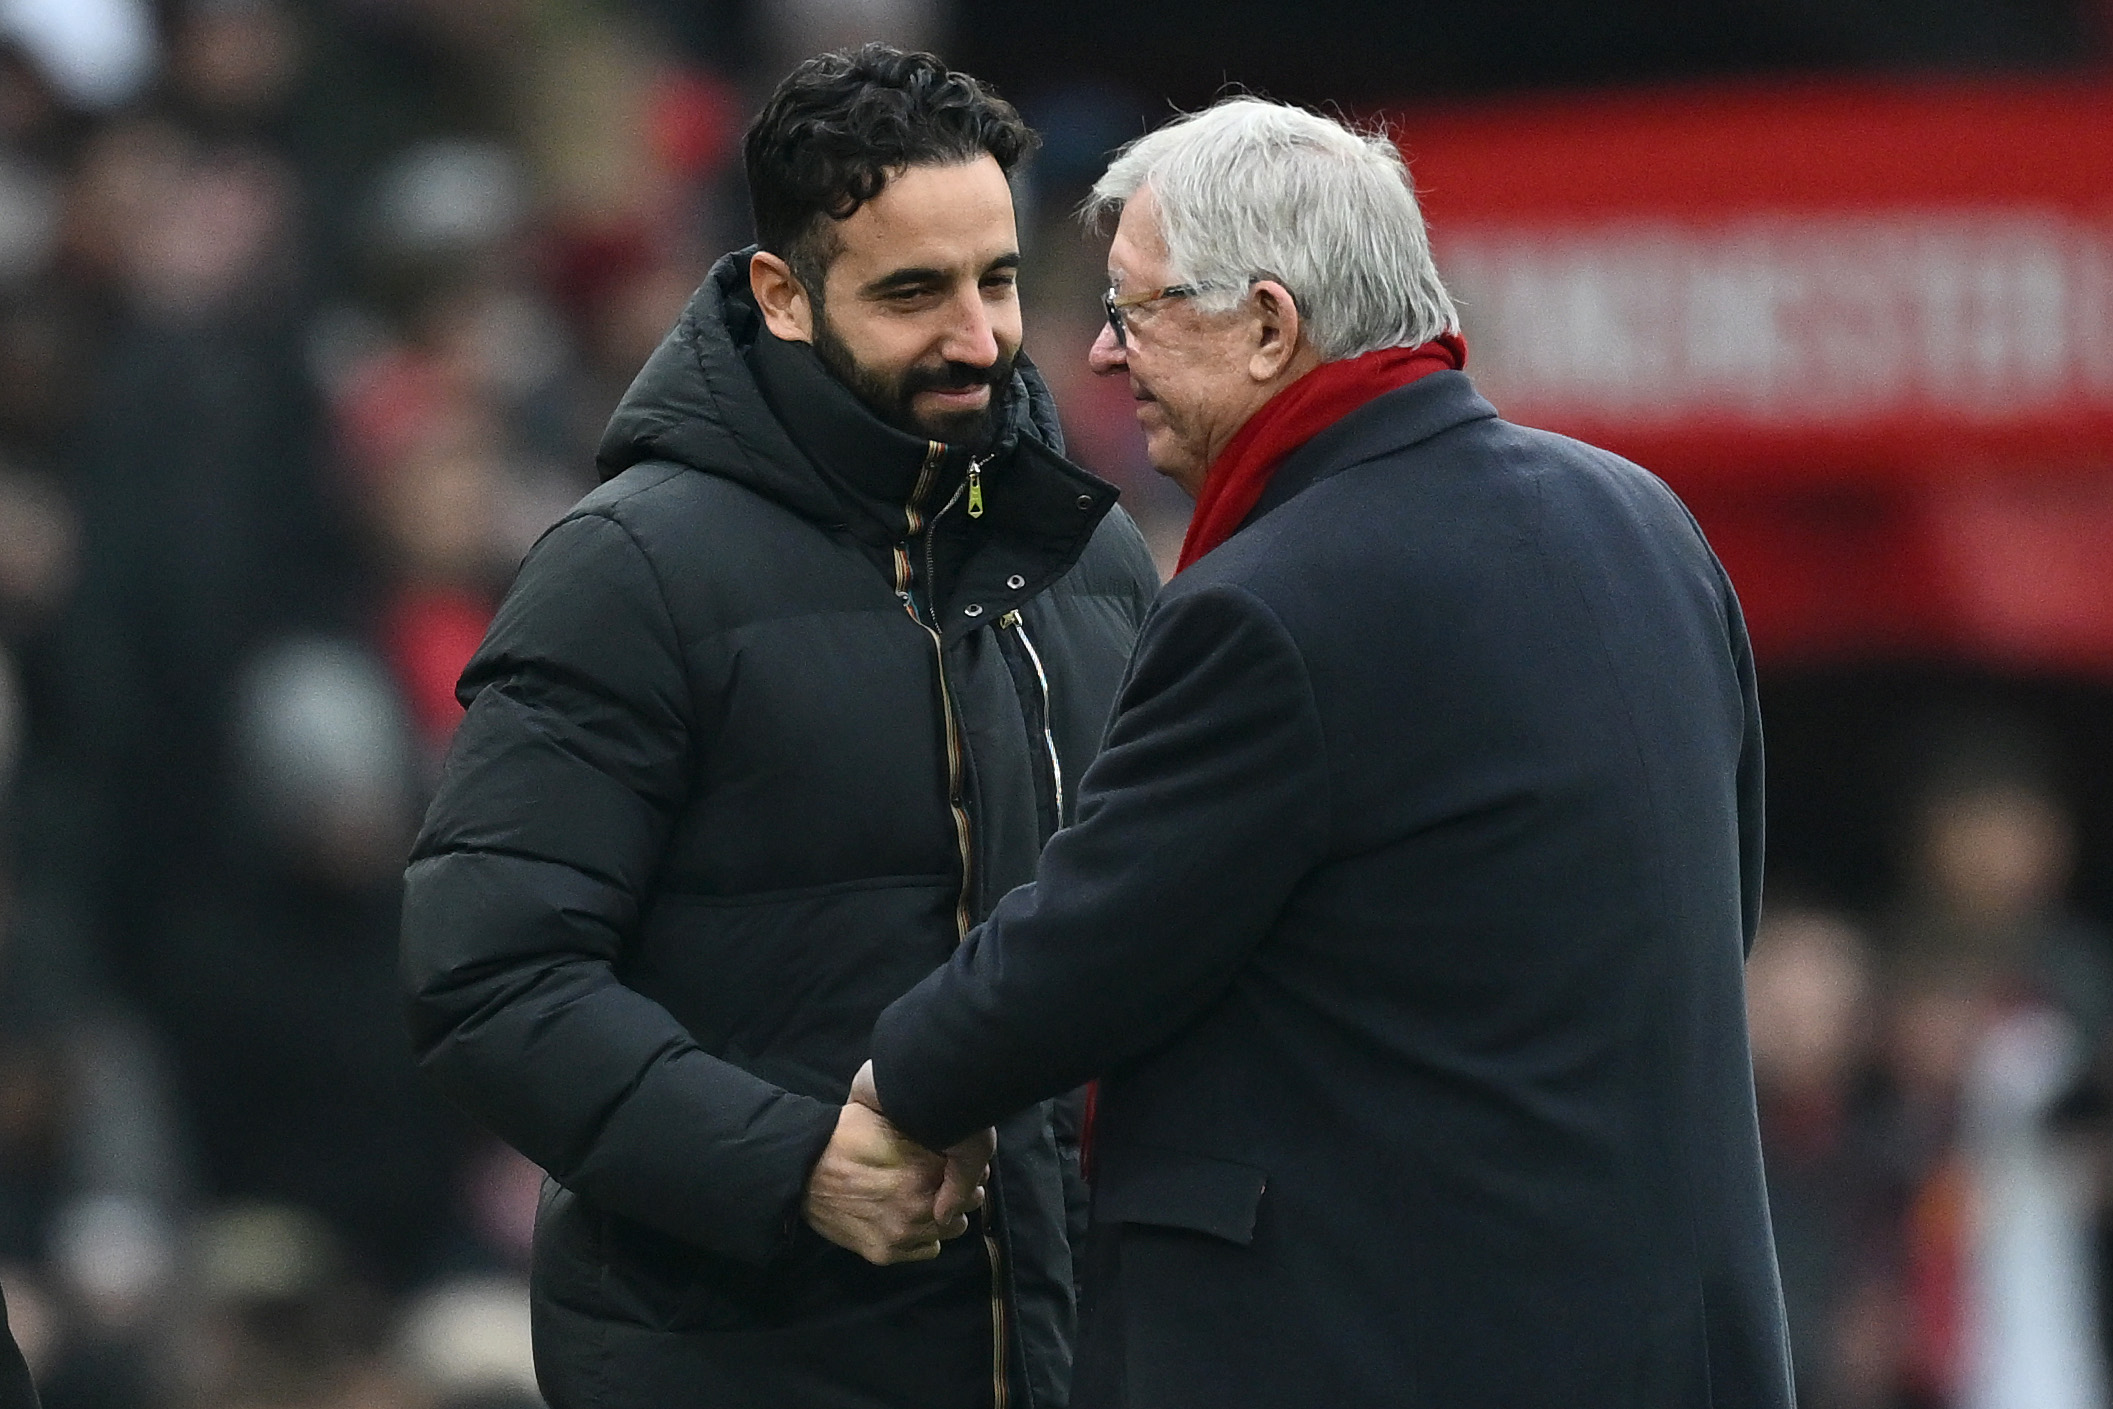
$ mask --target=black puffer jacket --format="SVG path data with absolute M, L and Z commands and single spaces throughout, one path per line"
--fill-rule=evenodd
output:
M 1005 890 L 1027 879 L 1100 735 L 1156 576 L 1112 488 L 1063 460 L 1052 403 L 1024 358 L 1007 397 L 1010 429 L 986 461 L 897 433 L 869 415 L 803 346 L 771 338 L 748 299 L 745 254 L 723 259 L 617 410 L 599 457 L 608 478 L 534 548 L 460 688 L 468 709 L 408 872 L 403 950 L 414 1040 L 424 1065 L 451 1096 L 552 1174 L 538 1226 L 534 1295 L 539 1372 L 555 1407 L 1062 1405 L 1072 1329 L 1064 1156 L 1041 1108 L 1001 1126 L 989 1216 L 931 1263 L 877 1269 L 818 1238 L 799 1217 L 799 1198 L 882 1009 L 938 964 Z

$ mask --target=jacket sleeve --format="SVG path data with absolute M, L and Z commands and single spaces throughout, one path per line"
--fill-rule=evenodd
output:
M 1101 753 L 1081 780 L 1078 820 L 1050 841 L 1033 883 L 1011 891 L 944 965 L 883 1013 L 874 1037 L 875 1078 L 883 1110 L 912 1136 L 936 1148 L 1133 1059 L 1177 1031 L 1228 990 L 1301 878 L 1324 856 L 1328 844 L 1329 808 L 1323 737 L 1305 666 L 1289 634 L 1266 605 L 1241 588 L 1218 585 L 1163 601 L 1148 619 Z
M 563 521 L 533 551 L 459 687 L 467 709 L 407 873 L 401 956 L 412 1038 L 419 1061 L 449 1097 L 583 1198 L 718 1253 L 761 1263 L 782 1244 L 810 1169 L 833 1131 L 836 1107 L 774 1087 L 700 1050 L 666 1009 L 620 982 L 616 967 L 632 938 L 691 772 L 695 720 L 680 642 L 654 569 L 625 526 L 604 514 Z

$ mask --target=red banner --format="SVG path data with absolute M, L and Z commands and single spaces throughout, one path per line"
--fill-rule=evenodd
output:
M 1759 643 L 1775 657 L 1872 651 L 1962 654 L 2021 663 L 2113 670 L 2113 316 L 2113 85 L 1989 84 L 1870 87 L 1803 85 L 1538 101 L 1398 125 L 1429 218 L 1440 265 L 1461 303 L 1478 382 L 1510 417 L 1608 445 L 1666 476 L 1696 509 L 1739 584 Z

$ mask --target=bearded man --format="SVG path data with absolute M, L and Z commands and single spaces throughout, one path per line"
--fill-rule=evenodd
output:
M 1034 141 L 1009 105 L 930 56 L 874 46 L 801 64 L 748 129 L 745 161 L 760 247 L 721 259 L 618 408 L 598 454 L 605 481 L 536 545 L 459 689 L 467 710 L 408 872 L 403 947 L 414 1040 L 423 1064 L 454 1099 L 548 1171 L 531 1284 L 538 1372 L 552 1409 L 1063 1405 L 1072 1330 L 1066 1181 L 1076 1173 L 1043 1105 L 1006 1113 L 995 1145 L 975 1131 L 944 1159 L 913 1147 L 845 1094 L 879 1012 L 948 955 L 1072 813 L 1071 788 L 1097 743 L 1156 575 L 1112 488 L 1064 459 L 1052 401 L 1021 347 L 1017 238 L 1008 177 Z
M 1386 139 L 1283 105 L 1240 98 L 1150 133 L 1121 154 L 1095 190 L 1099 208 L 1119 211 L 1095 370 L 1128 380 L 1153 463 L 1199 498 L 1178 574 L 1149 615 L 1102 752 L 1080 783 L 1079 818 L 945 966 L 884 1013 L 857 1095 L 934 1147 L 1091 1076 L 1099 1078 L 1075 1403 L 1082 1409 L 1515 1409 L 1790 1409 L 1791 1389 L 1744 1022 L 1741 967 L 1759 910 L 1762 746 L 1751 657 L 1734 592 L 1694 522 L 1662 483 L 1612 453 L 1502 421 L 1461 370 L 1466 354 L 1400 155 Z

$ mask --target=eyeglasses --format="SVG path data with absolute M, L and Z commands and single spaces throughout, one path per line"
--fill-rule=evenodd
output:
M 1189 283 L 1172 285 L 1120 296 L 1111 288 L 1104 293 L 1103 304 L 1107 321 L 1118 347 L 1128 348 L 1125 310 L 1164 299 L 1192 296 L 1204 292 L 1206 285 Z

